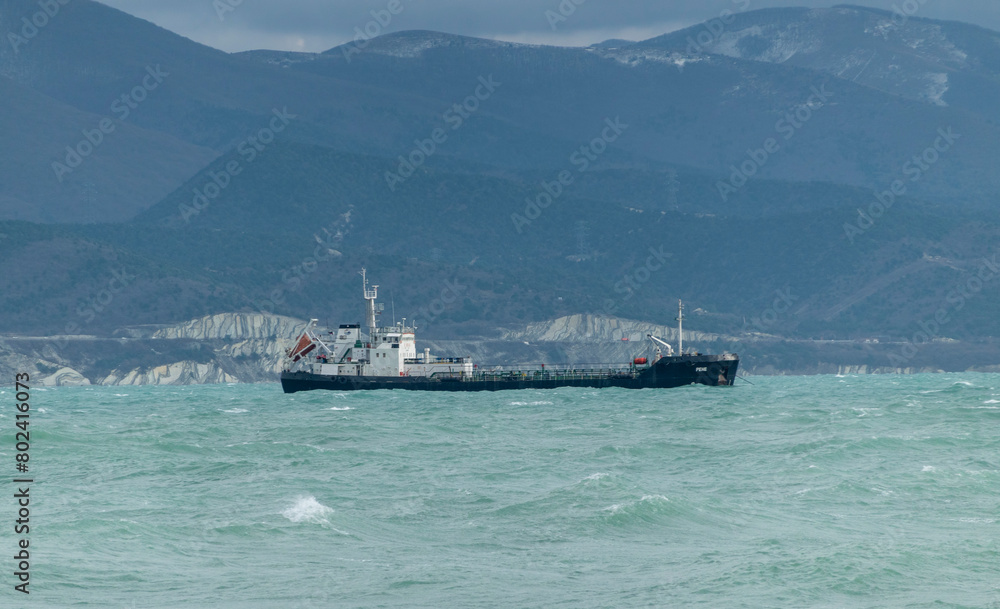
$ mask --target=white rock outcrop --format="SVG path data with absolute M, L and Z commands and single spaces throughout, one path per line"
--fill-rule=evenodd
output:
M 61 386 L 85 386 L 91 384 L 90 380 L 83 376 L 80 372 L 68 367 L 62 367 L 54 373 L 39 379 L 36 383 L 39 385 L 48 387 Z
M 505 340 L 514 340 L 534 342 L 597 342 L 620 341 L 627 338 L 629 342 L 638 341 L 646 341 L 646 334 L 652 334 L 670 342 L 677 342 L 677 326 L 662 326 L 639 321 L 585 314 L 576 314 L 549 321 L 529 324 L 524 330 L 505 331 L 501 337 Z M 736 341 L 735 337 L 684 330 L 684 341 Z
M 101 381 L 101 385 L 179 385 L 240 382 L 237 378 L 224 371 L 214 363 L 199 363 L 191 361 L 182 361 L 149 369 L 144 371 L 139 369 L 128 371 L 115 370 Z
M 126 370 L 115 370 L 99 382 L 104 385 L 187 384 L 246 382 L 274 380 L 281 369 L 285 352 L 307 325 L 306 321 L 289 317 L 255 313 L 225 313 L 206 316 L 157 330 L 150 336 L 155 341 L 186 340 L 213 341 L 214 359 L 208 363 L 185 360 L 155 367 Z
M 152 338 L 163 339 L 197 339 L 201 340 L 214 339 L 270 339 L 281 338 L 294 339 L 305 327 L 307 322 L 289 317 L 256 313 L 223 313 L 203 317 L 160 329 L 153 333 Z

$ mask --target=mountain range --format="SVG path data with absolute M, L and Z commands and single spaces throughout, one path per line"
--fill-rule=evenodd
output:
M 995 313 L 998 193 L 1000 34 L 971 25 L 910 17 L 854 6 L 750 11 L 639 42 L 613 41 L 585 48 L 525 45 L 424 31 L 399 32 L 313 54 L 261 50 L 227 55 L 90 0 L 71 1 L 28 38 L 24 23 L 40 6 L 26 0 L 0 0 L 0 133 L 0 333 L 109 335 L 122 326 L 175 323 L 225 312 L 262 312 L 351 323 L 360 317 L 358 269 L 366 265 L 399 316 L 413 318 L 431 334 L 445 339 L 588 312 L 666 323 L 682 297 L 692 310 L 692 328 L 720 334 L 763 333 L 798 339 L 920 339 L 983 341 L 1000 335 Z

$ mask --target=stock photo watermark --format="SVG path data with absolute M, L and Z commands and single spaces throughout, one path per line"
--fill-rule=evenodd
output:
M 783 315 L 789 312 L 791 308 L 800 298 L 795 296 L 789 286 L 780 289 L 774 291 L 775 298 L 770 307 L 766 309 L 757 317 L 753 317 L 743 325 L 743 334 L 758 333 L 767 333 L 778 321 Z
M 527 197 L 523 214 L 513 213 L 511 219 L 516 230 L 519 234 L 535 220 L 541 216 L 542 212 L 562 196 L 566 189 L 574 183 L 576 178 L 571 170 L 565 169 L 556 174 L 552 181 L 542 180 L 541 189 L 534 197 Z M 577 173 L 583 173 L 589 170 L 594 162 L 628 129 L 629 125 L 621 122 L 620 116 L 614 119 L 606 118 L 604 127 L 598 136 L 572 153 L 569 158 L 569 163 L 576 168 Z
M 364 24 L 363 28 L 359 26 L 355 28 L 355 37 L 351 42 L 341 47 L 342 54 L 349 64 L 352 60 L 352 55 L 360 53 L 370 44 L 371 40 L 381 35 L 390 24 L 395 17 L 404 11 L 405 6 L 401 0 L 389 0 L 384 8 L 370 11 L 372 19 Z
M 244 0 L 213 0 L 212 5 L 217 15 L 220 22 L 224 22 L 225 18 L 228 13 L 234 12 L 237 8 L 243 4 Z
M 632 299 L 653 276 L 657 272 L 664 268 L 669 261 L 673 257 L 672 253 L 665 251 L 662 245 L 657 248 L 652 246 L 648 250 L 649 254 L 642 265 L 637 266 L 624 275 L 622 279 L 615 283 L 613 287 L 614 292 L 623 296 L 617 299 L 607 299 L 601 311 L 603 315 L 614 315 L 622 305 Z
M 424 139 L 415 139 L 413 150 L 409 153 L 398 157 L 399 162 L 395 172 L 385 171 L 385 180 L 390 190 L 394 192 L 398 186 L 414 175 L 417 169 L 425 164 L 449 138 L 449 133 L 443 128 L 437 127 Z M 488 100 L 502 84 L 494 79 L 492 74 L 487 77 L 480 76 L 476 87 L 473 92 L 461 102 L 453 104 L 442 116 L 443 121 L 454 131 L 460 129 L 480 108 L 482 103 Z
M 190 204 L 183 202 L 179 204 L 178 211 L 185 222 L 189 222 L 190 218 L 199 214 L 231 184 L 234 178 L 243 172 L 244 166 L 238 158 L 229 161 L 218 171 L 210 171 L 208 176 L 210 180 L 202 186 L 193 188 L 193 197 Z M 271 118 L 267 126 L 240 142 L 235 149 L 246 164 L 253 163 L 268 146 L 275 141 L 277 134 L 281 133 L 297 115 L 289 113 L 287 107 L 280 110 L 273 108 Z
M 32 39 L 58 15 L 62 7 L 68 5 L 71 0 L 38 0 L 36 4 L 40 10 L 29 16 L 22 17 L 21 22 L 22 27 L 17 32 L 8 32 L 8 39 L 15 53 L 19 55 L 21 47 L 25 45 Z
M 116 125 L 112 119 L 105 117 L 100 120 L 95 128 L 81 130 L 83 137 L 74 145 L 66 146 L 64 162 L 56 161 L 52 162 L 52 168 L 58 181 L 61 182 L 98 149 L 116 129 Z M 139 84 L 113 101 L 110 106 L 110 112 L 121 122 L 126 121 L 134 110 L 147 99 L 150 93 L 158 88 L 169 74 L 157 66 L 146 66 L 146 73 Z
M 75 312 L 78 320 L 67 322 L 64 328 L 64 335 L 74 335 L 80 332 L 110 307 L 116 296 L 135 283 L 138 276 L 130 273 L 124 268 L 112 270 L 111 277 L 107 282 L 106 286 L 91 297 L 78 305 Z M 67 341 L 65 337 L 56 341 L 60 348 L 65 348 Z
M 875 191 L 874 199 L 866 210 L 858 208 L 858 218 L 853 222 L 846 222 L 843 226 L 846 238 L 853 244 L 856 237 L 863 234 L 875 226 L 876 222 L 891 209 L 898 198 L 907 195 L 907 185 L 901 178 L 893 181 L 888 189 L 883 191 Z M 902 166 L 902 174 L 914 183 L 919 182 L 923 177 L 941 158 L 943 154 L 947 153 L 962 136 L 954 132 L 952 127 L 937 129 L 938 136 L 932 145 L 927 147 L 922 153 L 915 155 Z
M 737 354 L 746 346 L 745 338 L 757 334 L 772 334 L 778 323 L 793 313 L 792 308 L 800 299 L 792 290 L 789 285 L 774 291 L 774 299 L 770 305 L 759 314 L 744 321 L 740 334 L 721 348 L 723 353 Z
M 895 3 L 892 5 L 893 21 L 896 25 L 904 25 L 908 22 L 910 18 L 915 16 L 926 3 L 927 5 L 928 0 L 905 0 L 901 3 Z
M 741 331 L 743 335 L 760 334 L 769 334 L 781 318 L 791 311 L 792 306 L 801 299 L 792 293 L 792 289 L 787 286 L 774 291 L 775 298 L 770 306 L 757 316 L 745 321 Z M 742 345 L 742 341 L 737 340 L 726 347 L 726 351 L 733 353 Z
M 277 306 L 284 304 L 286 294 L 299 291 L 304 284 L 306 278 L 316 271 L 322 263 L 341 257 L 342 253 L 333 248 L 341 243 L 344 233 L 339 228 L 349 216 L 349 212 L 319 231 L 325 236 L 320 237 L 319 232 L 314 235 L 314 239 L 317 243 L 313 250 L 312 255 L 306 257 L 298 264 L 283 271 L 281 279 L 285 287 L 278 287 L 270 291 L 267 298 L 256 302 L 255 309 L 263 313 L 274 314 Z
M 561 0 L 555 10 L 545 10 L 544 15 L 552 31 L 556 31 L 559 24 L 564 23 L 575 14 L 578 8 L 587 2 L 587 0 Z
M 735 21 L 736 13 L 742 13 L 750 9 L 751 0 L 731 0 L 736 10 L 725 9 L 719 13 L 719 16 L 704 23 L 700 32 L 695 36 L 688 36 L 686 52 L 691 55 L 704 53 L 704 48 L 719 41 L 729 25 Z
M 445 280 L 444 285 L 440 292 L 439 296 L 431 301 L 428 305 L 419 309 L 419 315 L 417 319 L 421 322 L 421 327 L 425 327 L 435 321 L 451 307 L 455 305 L 465 294 L 469 287 L 460 284 L 457 278 L 449 280 Z
M 918 324 L 919 330 L 904 342 L 897 353 L 890 353 L 888 357 L 890 364 L 897 368 L 904 368 L 918 353 L 921 349 L 935 339 L 940 338 L 943 327 L 952 321 L 954 314 L 960 312 L 969 301 L 977 297 L 987 285 L 1000 275 L 1000 255 L 994 254 L 992 259 L 983 259 L 978 270 L 950 291 L 946 296 L 944 303 L 939 306 L 931 318 L 923 320 Z
M 735 194 L 768 163 L 771 158 L 781 150 L 781 145 L 776 137 L 766 138 L 759 149 L 747 149 L 746 158 L 740 165 L 730 165 L 731 173 L 728 180 L 721 180 L 716 183 L 716 189 L 724 202 L 728 202 L 730 196 Z M 774 131 L 787 142 L 792 139 L 801 128 L 813 118 L 815 112 L 827 106 L 834 93 L 827 89 L 827 82 L 811 88 L 811 94 L 805 102 L 789 109 L 775 124 Z

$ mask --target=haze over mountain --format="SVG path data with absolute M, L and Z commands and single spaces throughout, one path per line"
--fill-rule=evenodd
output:
M 942 309 L 939 336 L 973 341 L 1000 334 L 991 302 L 999 291 L 990 270 L 1000 236 L 996 214 L 999 148 L 1000 34 L 970 25 L 913 18 L 853 6 L 755 11 L 644 41 L 614 41 L 581 49 L 523 45 L 423 31 L 401 32 L 315 54 L 266 51 L 224 54 L 90 0 L 73 0 L 23 42 L 0 45 L 0 242 L 0 331 L 20 333 L 103 333 L 124 325 L 172 323 L 224 311 L 257 310 L 342 321 L 357 308 L 356 270 L 363 265 L 389 289 L 399 311 L 444 336 L 580 313 L 604 313 L 663 322 L 678 297 L 699 309 L 698 329 L 723 333 L 754 331 L 798 337 L 909 339 Z M 34 1 L 0 0 L 0 32 L 22 35 L 23 18 L 40 10 Z M 121 272 L 132 278 L 105 302 L 102 294 Z M 458 283 L 458 297 L 440 303 L 442 292 Z M 781 293 L 792 303 L 770 319 Z

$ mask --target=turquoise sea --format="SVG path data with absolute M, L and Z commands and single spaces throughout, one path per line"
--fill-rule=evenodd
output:
M 909 376 L 754 377 L 731 388 L 692 387 L 670 390 L 570 389 L 469 394 L 431 394 L 397 391 L 282 394 L 277 384 L 179 387 L 112 387 L 33 389 L 31 428 L 31 595 L 14 592 L 14 483 L 0 500 L 2 607 L 212 608 L 421 607 L 433 608 L 804 607 L 1000 607 L 1000 375 L 942 374 Z M 14 472 L 14 394 L 0 387 L 0 466 L 12 479 Z

